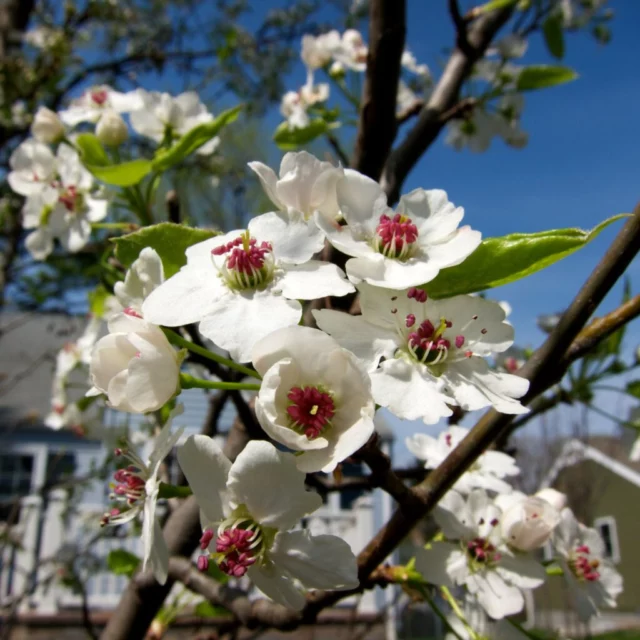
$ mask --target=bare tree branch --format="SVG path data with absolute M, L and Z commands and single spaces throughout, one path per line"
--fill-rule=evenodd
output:
M 405 42 L 406 26 L 406 0 L 371 0 L 370 5 L 369 38 L 365 85 L 361 104 L 359 126 L 355 146 L 352 166 L 360 172 L 378 181 L 396 134 L 397 129 L 396 114 L 396 105 L 397 89 L 400 76 L 400 64 Z
M 401 187 L 409 172 L 437 137 L 444 125 L 442 116 L 456 105 L 459 100 L 460 90 L 464 81 L 469 75 L 476 61 L 481 58 L 499 29 L 509 20 L 513 9 L 509 7 L 482 15 L 468 31 L 468 42 L 471 48 L 467 54 L 457 45 L 450 57 L 439 81 L 426 105 L 422 110 L 417 122 L 400 145 L 389 155 L 384 168 L 381 183 L 388 196 L 391 204 L 398 199 Z

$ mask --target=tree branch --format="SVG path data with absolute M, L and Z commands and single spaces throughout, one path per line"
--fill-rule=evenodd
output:
M 434 141 L 444 125 L 442 116 L 456 105 L 459 100 L 460 90 L 464 81 L 469 75 L 476 61 L 482 57 L 497 32 L 511 18 L 513 7 L 508 7 L 484 15 L 478 19 L 468 31 L 468 42 L 470 47 L 466 53 L 457 45 L 450 57 L 439 81 L 416 123 L 399 146 L 389 155 L 384 168 L 381 183 L 391 203 L 397 201 L 403 183 L 408 174 L 418 160 Z
M 359 125 L 354 151 L 352 167 L 358 171 L 378 181 L 396 134 L 397 129 L 396 114 L 397 89 L 400 76 L 400 65 L 406 36 L 406 0 L 370 0 L 369 41 L 365 85 L 361 104 Z

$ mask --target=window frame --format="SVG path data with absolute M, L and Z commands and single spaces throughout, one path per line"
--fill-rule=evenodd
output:
M 611 551 L 611 556 L 609 557 L 605 556 L 605 558 L 616 564 L 620 563 L 621 559 L 621 553 L 616 520 L 614 516 L 601 516 L 593 520 L 593 528 L 597 531 L 604 543 L 604 536 L 602 535 L 601 528 L 604 525 L 608 526 L 610 531 Z

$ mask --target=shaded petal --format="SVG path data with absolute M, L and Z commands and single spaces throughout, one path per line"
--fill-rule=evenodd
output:
M 306 603 L 306 599 L 303 591 L 296 585 L 291 577 L 280 573 L 272 563 L 271 565 L 264 565 L 260 566 L 254 565 L 249 568 L 247 575 L 258 589 L 274 601 L 290 609 L 297 611 L 302 610 Z
M 279 199 L 276 188 L 278 179 L 274 171 L 266 165 L 260 162 L 255 161 L 248 163 L 249 168 L 256 173 L 266 194 L 273 204 L 281 210 L 286 210 L 286 205 Z
M 347 169 L 344 176 L 337 184 L 337 199 L 342 215 L 350 226 L 362 226 L 366 228 L 373 234 L 378 223 L 381 215 L 387 213 L 389 209 L 386 195 L 378 183 L 370 178 L 356 171 Z
M 284 296 L 291 299 L 311 300 L 328 296 L 341 296 L 355 292 L 355 288 L 346 278 L 343 271 L 337 265 L 314 260 L 310 260 L 304 264 L 287 266 L 282 277 L 278 282 L 278 286 Z
M 356 283 L 362 280 L 379 287 L 385 287 L 389 289 L 402 290 L 412 286 L 418 286 L 433 280 L 438 274 L 439 270 L 438 265 L 434 261 L 414 258 L 404 261 L 388 258 L 379 253 L 374 256 L 362 258 L 353 258 L 347 261 L 346 268 L 349 277 Z
M 420 549 L 416 550 L 415 561 L 415 568 L 423 577 L 428 583 L 450 587 L 454 587 L 455 583 L 448 571 L 447 567 L 451 559 L 455 560 L 460 552 L 459 546 L 448 542 L 439 541 L 430 543 L 428 549 Z

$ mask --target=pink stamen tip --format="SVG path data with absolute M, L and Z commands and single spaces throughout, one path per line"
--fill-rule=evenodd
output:
M 123 313 L 129 316 L 138 318 L 142 318 L 141 314 L 131 307 L 128 307 L 123 310 Z
M 207 528 L 203 533 L 200 539 L 199 543 L 202 550 L 206 550 L 214 536 L 213 530 Z
M 455 344 L 456 348 L 460 348 L 464 345 L 465 341 L 465 340 L 464 336 L 460 335 L 459 335 L 455 337 Z
M 123 451 L 121 448 L 117 448 L 115 449 L 114 450 L 114 455 L 119 456 L 123 455 Z
M 209 557 L 206 555 L 200 555 L 197 560 L 197 566 L 198 570 L 202 572 L 206 572 L 208 570 L 209 564 Z
M 93 102 L 101 106 L 106 102 L 108 98 L 108 94 L 106 90 L 96 90 L 92 91 L 90 95 Z
M 408 314 L 406 317 L 405 323 L 407 328 L 411 327 L 415 324 L 416 320 L 415 315 L 413 314 Z
M 482 336 L 487 334 L 487 330 L 488 329 L 484 328 L 481 331 Z
M 304 434 L 310 439 L 314 439 L 320 436 L 332 419 L 335 413 L 335 405 L 333 399 L 328 393 L 321 391 L 315 387 L 293 387 L 286 397 L 293 403 L 287 409 L 287 413 L 295 426 L 302 428 Z
M 452 445 L 452 438 L 451 434 L 446 434 L 445 437 L 445 442 L 448 447 L 451 447 Z
M 471 350 L 467 350 L 464 355 L 465 355 L 465 357 L 469 358 L 473 356 L 473 352 Z

